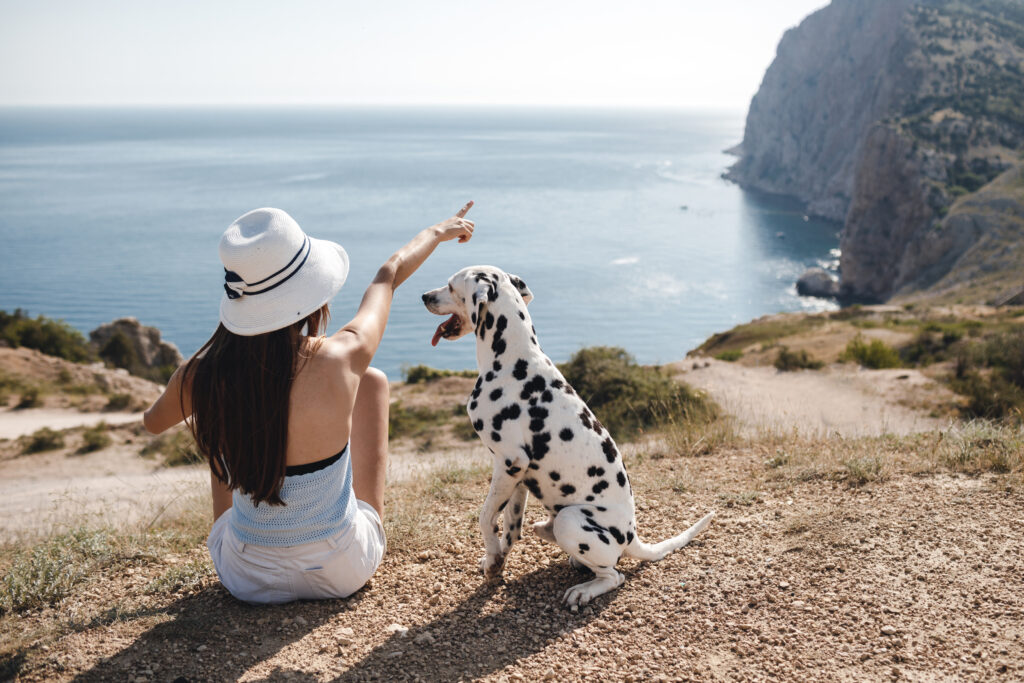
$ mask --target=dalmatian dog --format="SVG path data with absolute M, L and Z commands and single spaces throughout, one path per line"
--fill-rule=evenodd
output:
M 615 441 L 554 365 L 542 352 L 527 307 L 533 295 L 521 279 L 492 266 L 472 266 L 453 274 L 447 285 L 421 295 L 429 312 L 449 316 L 435 331 L 431 344 L 436 345 L 441 338 L 453 340 L 472 333 L 476 336 L 477 361 L 480 374 L 468 401 L 468 414 L 479 437 L 493 454 L 494 466 L 489 493 L 479 516 L 486 553 L 480 565 L 488 580 L 500 577 L 509 550 L 521 536 L 525 505 L 531 493 L 549 512 L 548 520 L 533 525 L 534 532 L 543 539 L 557 544 L 570 556 L 573 566 L 586 566 L 595 578 L 567 589 L 563 600 L 572 610 L 621 585 L 625 578 L 615 568 L 621 555 L 653 562 L 684 546 L 708 526 L 715 515 L 712 511 L 680 535 L 652 545 L 641 541 L 637 533 L 633 493 Z M 503 514 L 503 535 L 497 524 L 498 516 Z

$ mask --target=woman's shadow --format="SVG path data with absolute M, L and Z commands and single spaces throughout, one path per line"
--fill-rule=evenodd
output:
M 595 619 L 614 599 L 616 592 L 598 598 L 577 614 L 561 605 L 563 590 L 590 577 L 572 568 L 564 561 L 520 576 L 503 583 L 482 583 L 464 600 L 426 624 L 395 633 L 339 676 L 337 681 L 426 677 L 433 681 L 450 681 L 488 675 L 546 648 L 553 641 Z M 221 678 L 237 679 L 261 661 L 265 661 L 345 611 L 355 611 L 366 596 L 365 589 L 347 599 L 254 608 L 233 600 L 218 583 L 159 612 L 175 615 L 137 637 L 130 646 L 76 677 L 76 681 L 125 680 L 131 671 L 148 670 L 161 680 L 207 681 L 213 668 Z M 288 677 L 290 681 L 315 680 L 298 670 L 278 666 L 266 676 L 270 680 Z M 645 565 L 638 564 L 623 570 L 628 577 L 642 573 Z

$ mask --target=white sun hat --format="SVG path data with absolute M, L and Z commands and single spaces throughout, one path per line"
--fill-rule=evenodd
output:
M 220 306 L 220 320 L 230 332 L 244 336 L 253 336 L 284 328 L 308 316 L 330 300 L 342 287 L 350 270 L 346 251 L 334 242 L 310 238 L 285 211 L 273 208 L 262 208 L 248 212 L 234 221 L 223 234 L 219 247 L 219 255 L 225 269 L 225 293 Z

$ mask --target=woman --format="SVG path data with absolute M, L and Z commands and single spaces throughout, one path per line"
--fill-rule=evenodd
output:
M 219 247 L 225 270 L 225 294 L 220 305 L 220 325 L 209 341 L 170 378 L 166 389 L 145 414 L 145 427 L 155 435 L 185 420 L 210 464 L 214 522 L 207 544 L 222 584 L 237 598 L 254 604 L 348 596 L 363 586 L 379 565 L 386 547 L 382 522 L 390 389 L 385 374 L 369 366 L 384 333 L 395 289 L 445 240 L 469 241 L 475 225 L 464 217 L 472 201 L 451 218 L 422 231 L 380 268 L 364 295 L 355 318 L 331 337 L 322 336 L 328 320 L 327 302 L 339 291 L 348 273 L 347 253 L 335 243 L 309 238 L 289 215 L 277 209 L 259 209 L 243 215 L 225 231 Z

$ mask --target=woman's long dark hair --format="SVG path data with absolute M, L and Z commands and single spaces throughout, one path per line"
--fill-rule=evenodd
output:
M 208 458 L 213 474 L 231 490 L 238 489 L 251 496 L 255 504 L 284 505 L 279 494 L 285 477 L 290 393 L 293 380 L 304 363 L 319 347 L 319 340 L 307 353 L 303 346 L 303 327 L 310 337 L 317 337 L 326 327 L 330 312 L 326 304 L 306 318 L 283 329 L 253 336 L 238 336 L 221 325 L 185 367 L 183 382 L 190 387 L 193 413 L 187 423 L 199 449 Z

